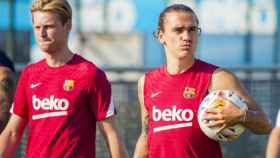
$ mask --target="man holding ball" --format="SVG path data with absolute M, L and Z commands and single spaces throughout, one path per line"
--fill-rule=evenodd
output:
M 142 131 L 137 143 L 134 155 L 134 158 L 208 158 L 221 158 L 222 155 L 219 143 L 207 137 L 201 130 L 198 125 L 197 116 L 199 106 L 204 97 L 210 92 L 217 90 L 231 90 L 245 100 L 249 110 L 242 110 L 229 101 L 225 101 L 225 106 L 217 109 L 213 108 L 208 110 L 204 118 L 209 121 L 208 128 L 220 127 L 224 128 L 239 123 L 258 134 L 266 134 L 271 130 L 271 126 L 265 114 L 253 99 L 248 95 L 238 79 L 233 73 L 195 58 L 195 54 L 199 35 L 201 31 L 198 18 L 192 9 L 187 6 L 179 4 L 175 4 L 168 7 L 162 11 L 159 17 L 158 27 L 156 36 L 164 48 L 167 64 L 146 73 L 138 82 L 138 90 L 142 122 Z

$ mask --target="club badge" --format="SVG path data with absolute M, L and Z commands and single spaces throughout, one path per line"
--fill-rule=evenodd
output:
M 64 82 L 63 89 L 66 91 L 70 91 L 74 89 L 75 81 L 73 80 L 65 80 Z
M 184 98 L 188 99 L 192 98 L 196 96 L 196 89 L 191 87 L 185 87 L 183 94 Z

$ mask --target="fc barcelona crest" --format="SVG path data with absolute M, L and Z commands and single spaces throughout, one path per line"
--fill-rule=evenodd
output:
M 184 98 L 188 99 L 192 98 L 196 96 L 196 89 L 191 87 L 185 87 L 183 94 Z
M 73 80 L 65 80 L 64 82 L 63 89 L 66 91 L 70 91 L 74 89 L 75 81 Z

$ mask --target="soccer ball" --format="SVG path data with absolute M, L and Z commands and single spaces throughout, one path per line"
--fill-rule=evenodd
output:
M 223 142 L 228 141 L 236 140 L 243 133 L 245 129 L 245 127 L 240 124 L 237 124 L 226 128 L 219 132 L 218 133 L 219 127 L 210 128 L 206 126 L 207 120 L 204 120 L 203 115 L 208 108 L 220 108 L 224 106 L 225 104 L 225 100 L 223 99 L 226 99 L 232 102 L 240 108 L 246 110 L 248 109 L 247 105 L 243 99 L 230 90 L 218 90 L 208 94 L 203 100 L 200 105 L 198 113 L 198 119 L 199 125 L 201 129 L 204 133 L 206 135 L 210 138 L 214 140 Z

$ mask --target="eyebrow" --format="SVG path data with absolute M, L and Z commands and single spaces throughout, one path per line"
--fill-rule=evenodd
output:
M 177 26 L 171 29 L 175 31 L 176 30 L 182 30 L 186 28 L 187 27 L 181 26 Z
M 178 30 L 189 29 L 195 27 L 199 27 L 195 25 L 192 25 L 187 27 L 183 26 L 176 26 L 173 28 L 171 29 L 174 30 Z

